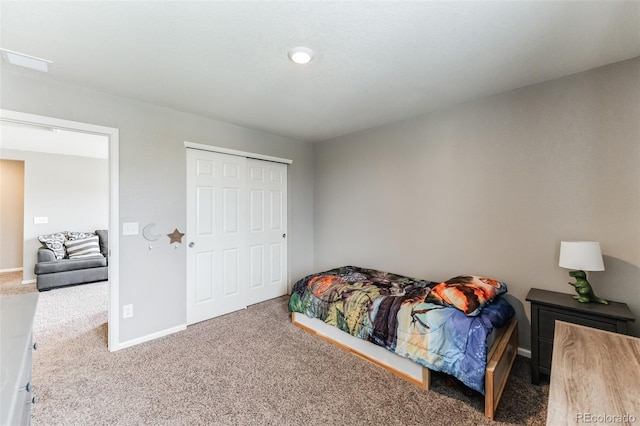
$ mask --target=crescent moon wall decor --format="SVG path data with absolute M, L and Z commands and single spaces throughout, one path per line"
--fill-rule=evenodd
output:
M 142 231 L 143 237 L 149 241 L 154 241 L 158 240 L 161 236 L 161 234 L 153 234 L 152 229 L 155 225 L 155 223 L 151 223 L 144 226 L 144 227 Z

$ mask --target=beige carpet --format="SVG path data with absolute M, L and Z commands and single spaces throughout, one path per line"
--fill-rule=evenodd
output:
M 37 291 L 35 283 L 25 285 L 21 284 L 23 276 L 23 271 L 16 271 L 14 272 L 8 272 L 0 273 L 0 297 L 10 295 L 20 294 Z
M 483 416 L 483 398 L 479 396 L 466 397 L 458 389 L 446 387 L 442 376 L 434 376 L 432 391 L 423 391 L 379 368 L 291 325 L 284 297 L 252 306 L 247 309 L 192 326 L 183 332 L 113 353 L 108 352 L 106 345 L 107 282 L 41 292 L 34 333 L 40 348 L 34 353 L 33 381 L 39 401 L 33 408 L 32 425 L 296 425 L 319 424 L 354 425 L 448 425 L 513 424 L 544 425 L 549 385 L 538 387 L 530 384 L 529 359 L 517 358 L 494 423 Z M 4 281 L 0 294 L 9 294 L 12 284 Z

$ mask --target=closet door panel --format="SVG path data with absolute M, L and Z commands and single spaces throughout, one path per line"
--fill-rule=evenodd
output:
M 191 324 L 231 312 L 246 307 L 247 259 L 247 243 L 246 158 L 237 156 L 197 150 L 187 149 L 187 158 L 187 323 Z
M 253 279 L 248 290 L 247 301 L 249 305 L 287 294 L 287 282 L 286 225 L 287 221 L 286 208 L 287 192 L 286 165 L 267 161 L 247 159 L 248 175 L 248 188 L 250 195 L 250 210 L 249 215 L 253 219 L 248 234 L 249 245 L 254 250 L 260 247 L 261 256 L 250 256 L 250 269 L 255 276 L 261 275 L 260 279 Z

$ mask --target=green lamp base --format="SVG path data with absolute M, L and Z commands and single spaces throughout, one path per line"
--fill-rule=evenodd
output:
M 586 273 L 581 270 L 569 271 L 570 276 L 576 279 L 576 283 L 569 282 L 575 289 L 577 294 L 572 297 L 582 303 L 589 303 L 594 302 L 604 304 L 608 304 L 607 301 L 595 295 L 589 283 L 586 278 Z

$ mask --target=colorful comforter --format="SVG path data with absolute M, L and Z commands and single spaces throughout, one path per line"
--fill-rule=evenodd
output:
M 514 314 L 513 308 L 501 296 L 488 300 L 470 316 L 460 309 L 442 299 L 433 288 L 450 282 L 439 284 L 375 270 L 348 266 L 304 277 L 294 285 L 289 302 L 289 310 L 319 319 L 352 335 L 379 345 L 396 354 L 410 359 L 430 369 L 452 375 L 469 387 L 484 394 L 484 377 L 487 359 L 487 337 L 494 327 L 503 327 Z M 502 292 L 506 291 L 506 284 L 498 283 L 503 286 Z

